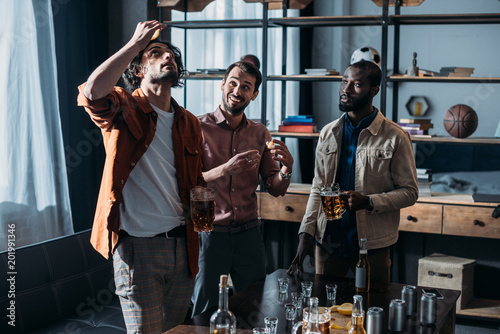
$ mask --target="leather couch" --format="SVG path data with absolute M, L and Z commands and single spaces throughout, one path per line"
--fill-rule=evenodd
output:
M 0 333 L 49 333 L 53 334 L 66 333 L 104 333 L 109 334 L 126 332 L 123 317 L 118 299 L 114 293 L 113 268 L 111 260 L 106 260 L 90 246 L 90 229 L 75 234 L 28 246 L 16 248 L 14 254 L 7 251 L 0 253 L 1 268 L 0 273 L 0 306 L 2 317 L 0 324 Z M 14 275 L 8 265 L 14 265 Z

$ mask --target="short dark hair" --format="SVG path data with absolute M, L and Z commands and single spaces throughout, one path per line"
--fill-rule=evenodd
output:
M 129 90 L 133 91 L 140 87 L 141 81 L 143 79 L 137 76 L 137 72 L 141 64 L 143 54 L 146 49 L 150 44 L 155 43 L 159 43 L 164 44 L 173 52 L 177 66 L 178 71 L 178 75 L 177 80 L 171 87 L 182 87 L 183 85 L 181 79 L 186 75 L 186 71 L 184 67 L 182 61 L 181 50 L 169 42 L 157 40 L 156 39 L 150 41 L 147 46 L 136 55 L 122 75 L 122 77 Z
M 250 54 L 248 54 L 241 57 L 240 61 L 245 61 L 249 62 L 253 64 L 258 68 L 260 69 L 260 61 L 258 57 L 254 55 Z
M 368 73 L 367 78 L 371 86 L 371 87 L 380 86 L 381 81 L 382 77 L 382 74 L 379 66 L 372 62 L 370 61 L 362 60 L 357 62 L 350 65 L 349 67 L 353 67 L 364 71 Z
M 254 65 L 252 63 L 245 61 L 239 61 L 230 65 L 227 69 L 224 76 L 224 81 L 227 81 L 228 76 L 234 67 L 239 67 L 242 71 L 255 77 L 256 79 L 254 90 L 254 92 L 258 91 L 260 85 L 262 81 L 262 75 L 258 68 Z

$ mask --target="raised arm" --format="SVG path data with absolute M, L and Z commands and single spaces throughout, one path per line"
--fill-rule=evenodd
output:
M 157 29 L 164 29 L 166 25 L 157 21 L 147 21 L 138 23 L 135 31 L 130 41 L 117 52 L 100 65 L 88 78 L 84 91 L 84 95 L 90 100 L 97 100 L 107 95 L 111 92 L 125 70 L 130 63 L 138 53 L 146 47 Z

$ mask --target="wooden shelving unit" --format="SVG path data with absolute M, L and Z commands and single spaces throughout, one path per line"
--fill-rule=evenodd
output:
M 392 83 L 393 89 L 392 103 L 394 109 L 392 115 L 393 120 L 397 122 L 398 86 L 407 83 L 433 83 L 500 84 L 500 77 L 452 77 L 408 77 L 396 74 L 387 76 L 387 58 L 389 39 L 392 33 L 393 39 L 394 61 L 392 69 L 399 70 L 399 53 L 400 25 L 431 25 L 500 24 L 500 14 L 447 14 L 425 15 L 400 15 L 400 9 L 397 4 L 394 9 L 394 15 L 389 15 L 389 0 L 384 0 L 380 15 L 358 16 L 332 16 L 286 17 L 287 12 L 284 5 L 282 18 L 267 18 L 267 3 L 263 2 L 263 12 L 262 19 L 252 20 L 183 21 L 165 22 L 170 27 L 186 29 L 226 29 L 253 28 L 262 29 L 263 42 L 262 67 L 263 80 L 261 88 L 262 107 L 261 120 L 264 124 L 267 118 L 266 99 L 268 81 L 281 82 L 283 94 L 281 116 L 286 118 L 286 82 L 292 81 L 303 82 L 330 82 L 341 81 L 342 75 L 314 76 L 299 74 L 286 76 L 286 28 L 340 27 L 357 26 L 375 26 L 381 28 L 382 40 L 381 50 L 382 62 L 381 68 L 383 76 L 380 92 L 381 101 L 380 110 L 386 110 L 387 83 Z M 265 219 L 296 221 L 303 215 L 311 185 L 291 185 L 287 196 L 276 199 L 265 193 L 258 193 L 260 215 Z M 281 75 L 267 75 L 268 29 L 283 29 L 282 57 L 283 61 Z M 456 313 L 470 316 L 500 319 L 500 301 L 475 299 L 470 306 Z M 500 138 L 481 138 L 477 137 L 461 139 L 450 137 L 428 137 L 412 136 L 412 142 L 456 144 L 500 145 Z M 458 205 L 473 210 L 478 206 L 492 208 L 493 202 L 487 205 L 460 200 L 441 197 L 447 202 L 440 203 L 436 197 L 431 204 L 427 198 L 419 199 L 419 203 L 444 207 Z M 271 136 L 318 140 L 319 133 L 287 133 L 271 131 Z M 187 76 L 187 80 L 219 80 L 224 76 L 218 75 L 195 74 Z M 444 233 L 441 225 L 437 231 L 429 233 Z M 390 25 L 393 29 L 389 30 Z

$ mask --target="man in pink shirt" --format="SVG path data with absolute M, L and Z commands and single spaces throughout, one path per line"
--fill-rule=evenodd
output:
M 267 191 L 274 196 L 283 196 L 289 186 L 293 163 L 293 159 L 285 144 L 281 141 L 274 139 L 274 147 L 268 148 L 268 144 L 272 139 L 270 133 L 264 125 L 247 119 L 244 113 L 246 106 L 257 97 L 262 77 L 259 69 L 249 62 L 239 61 L 229 66 L 222 82 L 222 102 L 215 111 L 199 117 L 203 133 L 202 157 L 203 175 L 209 186 L 215 189 L 216 197 L 214 232 L 199 233 L 200 241 L 199 273 L 196 278 L 193 299 L 193 316 L 218 304 L 218 283 L 220 274 L 230 274 L 236 291 L 244 289 L 254 282 L 265 278 L 265 250 L 258 217 L 256 190 L 259 185 L 259 174 Z

